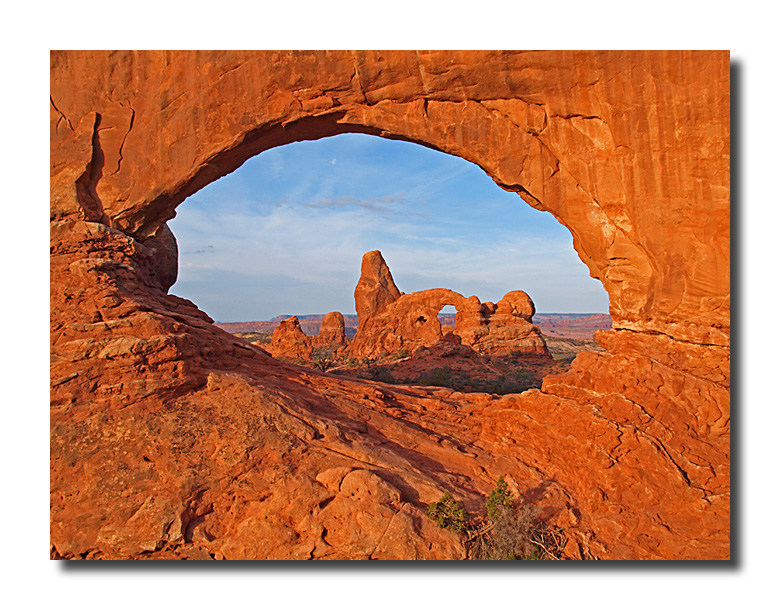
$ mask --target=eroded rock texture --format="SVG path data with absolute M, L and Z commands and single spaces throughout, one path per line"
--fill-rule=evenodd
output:
M 355 305 L 359 323 L 370 317 L 382 312 L 389 305 L 396 301 L 402 294 L 395 284 L 387 264 L 379 251 L 375 250 L 364 254 L 361 264 L 361 274 L 354 293 Z
M 567 530 L 570 557 L 710 559 L 729 557 L 729 57 L 727 52 L 188 52 L 82 52 L 51 54 L 51 539 L 53 556 L 97 558 L 463 557 L 462 543 L 423 516 L 424 505 L 448 491 L 476 511 L 500 474 L 513 490 Z M 192 303 L 165 293 L 174 276 L 164 227 L 184 198 L 271 146 L 354 131 L 418 142 L 479 164 L 497 183 L 539 209 L 549 211 L 572 232 L 577 253 L 608 291 L 613 328 L 596 335 L 604 353 L 582 353 L 565 375 L 546 379 L 541 391 L 501 397 L 352 381 L 279 363 L 256 348 L 220 330 Z
M 355 300 L 360 319 L 358 330 L 349 347 L 349 354 L 355 358 L 374 358 L 405 350 L 410 352 L 423 347 L 429 347 L 438 342 L 445 333 L 437 315 L 444 306 L 453 305 L 457 310 L 455 327 L 446 330 L 459 337 L 461 343 L 484 355 L 505 355 L 516 353 L 550 358 L 550 354 L 540 332 L 531 322 L 535 309 L 530 297 L 522 291 L 513 291 L 504 296 L 497 304 L 480 302 L 476 295 L 467 298 L 456 292 L 446 289 L 433 289 L 404 294 L 397 289 L 387 264 L 379 251 L 371 251 L 364 255 L 361 267 L 361 276 L 355 291 Z
M 268 349 L 269 353 L 276 358 L 290 359 L 311 360 L 313 351 L 311 339 L 302 331 L 298 318 L 293 316 L 282 321 L 274 331 Z
M 335 354 L 345 350 L 347 342 L 343 315 L 339 312 L 330 312 L 324 316 L 318 335 L 314 336 L 307 336 L 303 331 L 296 315 L 282 321 L 273 332 L 268 351 L 273 357 L 284 360 L 293 360 L 312 361 L 314 347 L 325 347 L 332 348 Z M 257 341 L 254 345 L 260 345 Z

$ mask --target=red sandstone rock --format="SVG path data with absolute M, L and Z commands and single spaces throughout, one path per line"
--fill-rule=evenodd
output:
M 456 324 L 452 333 L 460 337 L 461 342 L 481 354 L 506 355 L 513 352 L 550 358 L 550 354 L 539 331 L 531 322 L 535 309 L 530 297 L 522 291 L 511 291 L 498 304 L 482 303 L 474 296 L 467 298 L 449 289 L 431 289 L 392 297 L 397 291 L 390 270 L 378 250 L 364 254 L 360 280 L 355 291 L 357 309 L 363 312 L 357 332 L 349 348 L 351 356 L 355 358 L 374 358 L 404 350 L 410 351 L 433 345 L 441 340 L 443 332 L 437 313 L 446 305 L 456 306 Z M 394 293 L 384 289 L 385 284 L 393 287 Z
M 217 323 L 216 326 L 231 333 L 236 333 L 255 332 L 271 334 L 283 320 L 290 316 L 278 316 L 269 321 L 236 322 L 230 323 Z M 320 332 L 324 319 L 327 314 L 307 314 L 297 316 L 302 330 L 309 336 L 315 336 Z M 343 316 L 345 327 L 345 332 L 347 336 L 351 336 L 355 334 L 358 323 L 356 315 Z
M 50 455 L 52 556 L 65 558 L 458 558 L 463 556 L 462 542 L 423 517 L 424 505 L 449 491 L 476 513 L 500 474 L 526 500 L 542 507 L 552 521 L 566 526 L 568 556 L 605 559 L 728 559 L 730 552 L 729 52 L 198 51 L 53 52 L 50 59 L 51 352 Z M 220 330 L 190 302 L 165 293 L 172 265 L 159 261 L 159 237 L 179 202 L 264 149 L 351 131 L 415 141 L 479 164 L 501 186 L 551 213 L 572 232 L 575 250 L 609 292 L 613 330 L 596 333 L 605 353 L 580 353 L 569 373 L 546 379 L 541 390 L 500 397 L 440 390 L 388 387 L 290 367 Z M 464 303 L 476 335 L 488 304 Z M 387 305 L 378 294 L 395 296 L 389 286 L 377 291 L 368 311 Z
M 551 357 L 538 328 L 532 324 L 532 318 L 535 312 L 534 304 L 528 295 L 520 290 L 507 293 L 495 306 L 486 303 L 481 311 L 485 317 L 485 323 L 481 326 L 486 332 L 475 337 L 471 345 L 478 353 L 493 355 L 506 355 L 513 353 L 546 357 Z M 474 326 L 464 319 L 463 323 L 468 328 Z M 459 335 L 457 323 L 454 333 Z
M 301 360 L 308 361 L 312 360 L 313 347 L 331 347 L 342 350 L 347 343 L 343 316 L 338 312 L 329 312 L 323 319 L 319 334 L 314 337 L 307 336 L 303 331 L 296 315 L 280 322 L 274 331 L 268 349 L 271 355 L 276 358 L 286 360 Z
M 153 273 L 157 278 L 162 288 L 166 291 L 176 282 L 178 275 L 178 246 L 174 235 L 167 224 L 163 224 L 155 235 L 145 240 L 144 246 L 150 250 L 150 257 L 154 259 L 154 266 Z
M 312 358 L 312 343 L 311 338 L 304 334 L 301 328 L 297 316 L 293 316 L 280 323 L 278 327 L 274 330 L 268 350 L 274 358 L 285 359 L 296 359 L 310 361 Z
M 361 265 L 361 275 L 354 294 L 356 309 L 359 321 L 382 311 L 391 303 L 398 299 L 402 295 L 395 284 L 388 267 L 379 251 L 371 251 L 364 254 Z
M 343 346 L 347 344 L 347 340 L 345 332 L 345 323 L 343 315 L 339 312 L 330 312 L 323 318 L 319 333 L 312 341 L 312 344 L 318 346 Z
M 505 322 L 511 324 L 515 318 L 520 318 L 530 323 L 535 313 L 535 307 L 533 302 L 529 296 L 524 292 L 518 290 L 507 293 L 496 305 L 495 314 L 491 317 L 496 321 Z

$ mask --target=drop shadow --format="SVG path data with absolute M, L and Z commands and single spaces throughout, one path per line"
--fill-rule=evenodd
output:
M 558 573 L 583 572 L 621 572 L 666 573 L 693 572 L 707 573 L 733 571 L 732 561 L 679 560 L 665 561 L 644 561 L 640 560 L 622 561 L 459 561 L 361 561 L 339 560 L 318 562 L 269 560 L 265 561 L 142 561 L 127 560 L 123 561 L 62 561 L 61 572 L 66 576 L 93 576 L 97 573 L 125 573 L 129 574 L 206 572 L 217 573 L 263 573 L 295 572 L 299 574 L 331 572 L 417 574 L 421 572 L 446 574 L 455 572 L 474 573 L 482 572 L 510 574 L 553 571 Z
M 743 428 L 742 420 L 744 360 L 742 356 L 745 347 L 742 323 L 744 285 L 743 262 L 744 235 L 743 212 L 743 147 L 744 143 L 743 120 L 744 69 L 741 61 L 732 59 L 730 66 L 730 202 L 730 227 L 731 231 L 730 252 L 731 336 L 730 353 L 731 405 L 730 468 L 731 503 L 730 508 L 731 562 L 737 570 L 743 566 L 744 547 L 742 523 L 743 512 L 742 475 Z

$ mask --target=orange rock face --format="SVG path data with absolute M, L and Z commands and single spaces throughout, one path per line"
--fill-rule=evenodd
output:
M 313 344 L 319 346 L 343 346 L 347 344 L 347 340 L 345 332 L 345 323 L 343 315 L 339 312 L 329 312 L 324 317 L 318 335 L 313 340 Z
M 327 52 L 82 51 L 51 53 L 50 125 L 51 307 L 51 556 L 70 558 L 463 558 L 462 540 L 423 517 L 425 505 L 449 491 L 474 513 L 502 474 L 513 493 L 541 507 L 545 516 L 565 528 L 568 556 L 613 559 L 724 559 L 730 556 L 730 356 L 729 53 L 725 52 L 446 52 Z M 568 373 L 546 379 L 541 390 L 502 397 L 353 381 L 284 364 L 219 329 L 191 303 L 166 293 L 175 277 L 175 249 L 165 224 L 185 198 L 262 151 L 284 143 L 355 131 L 417 142 L 477 163 L 501 186 L 553 215 L 572 232 L 575 251 L 609 292 L 612 329 L 596 333 L 604 353 L 581 353 Z M 387 283 L 364 290 L 368 310 L 404 299 Z M 523 305 L 511 298 L 488 313 L 501 319 L 523 319 Z M 486 304 L 471 303 L 473 321 Z
M 310 360 L 312 359 L 312 346 L 310 338 L 302 331 L 298 318 L 295 315 L 281 322 L 279 326 L 274 330 L 268 350 L 272 356 L 276 358 Z
M 324 316 L 318 335 L 313 337 L 307 336 L 303 331 L 297 316 L 293 316 L 281 322 L 273 332 L 268 351 L 273 357 L 284 360 L 297 360 L 312 361 L 313 347 L 331 347 L 344 350 L 347 342 L 344 319 L 340 312 L 330 312 Z
M 360 324 L 365 319 L 382 311 L 401 296 L 401 293 L 395 284 L 387 264 L 379 251 L 371 251 L 364 254 L 361 265 L 361 274 L 354 294 L 356 310 Z
M 365 253 L 361 267 L 361 276 L 355 291 L 356 308 L 360 313 L 360 324 L 350 347 L 350 356 L 357 358 L 371 358 L 394 353 L 403 350 L 411 351 L 437 343 L 444 333 L 437 314 L 446 305 L 456 306 L 456 327 L 447 330 L 460 337 L 461 343 L 484 355 L 507 355 L 514 352 L 537 356 L 551 357 L 539 330 L 531 322 L 535 309 L 530 297 L 522 291 L 513 291 L 504 296 L 498 304 L 481 303 L 476 296 L 466 298 L 456 292 L 446 289 L 432 289 L 404 295 L 398 291 L 389 268 L 379 251 Z

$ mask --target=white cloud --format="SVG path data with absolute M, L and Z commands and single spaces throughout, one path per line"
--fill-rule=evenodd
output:
M 476 165 L 410 145 L 398 148 L 368 136 L 331 142 L 303 143 L 264 152 L 227 180 L 216 181 L 183 205 L 179 217 L 170 223 L 182 251 L 180 279 L 173 290 L 191 290 L 212 295 L 207 313 L 219 318 L 257 316 L 260 302 L 267 317 L 290 312 L 289 303 L 298 303 L 293 312 L 325 312 L 336 301 L 345 313 L 353 310 L 352 294 L 359 276 L 361 256 L 368 250 L 382 249 L 401 290 L 408 292 L 442 286 L 495 302 L 509 290 L 522 289 L 530 293 L 540 311 L 603 311 L 607 307 L 605 294 L 573 252 L 571 235 L 549 216 L 530 209 L 517 195 L 498 190 Z M 247 313 L 240 315 L 236 300 L 246 303 Z M 198 301 L 196 293 L 181 295 Z
M 510 290 L 523 289 L 533 297 L 539 311 L 565 310 L 573 292 L 584 305 L 579 310 L 604 310 L 606 301 L 601 286 L 587 277 L 587 269 L 577 258 L 567 237 L 556 240 L 534 237 L 497 240 L 479 235 L 470 241 L 467 236 L 453 237 L 436 231 L 436 227 L 398 217 L 391 220 L 375 211 L 379 201 L 343 199 L 322 202 L 322 206 L 273 205 L 264 215 L 256 215 L 244 208 L 237 212 L 225 213 L 195 208 L 171 223 L 182 253 L 180 280 L 173 290 L 177 295 L 182 286 L 194 285 L 200 275 L 207 274 L 218 287 L 221 275 L 233 278 L 237 275 L 258 286 L 273 285 L 280 302 L 285 302 L 285 290 L 303 300 L 292 313 L 327 311 L 317 303 L 339 302 L 346 314 L 354 310 L 352 295 L 358 278 L 362 253 L 374 249 L 382 250 L 400 289 L 407 292 L 436 287 L 447 287 L 467 295 L 476 294 L 482 300 L 497 300 Z M 268 303 L 262 314 L 266 319 L 283 312 L 281 306 Z M 241 317 L 231 303 L 229 316 L 206 310 L 213 316 L 222 319 Z M 254 320 L 260 314 L 254 303 L 247 303 L 246 317 L 255 311 Z M 215 289 L 215 294 L 230 294 L 226 279 L 224 287 Z M 288 288 L 279 278 L 289 279 Z M 561 290 L 560 285 L 567 285 L 567 293 Z M 583 273 L 576 274 L 578 264 Z

